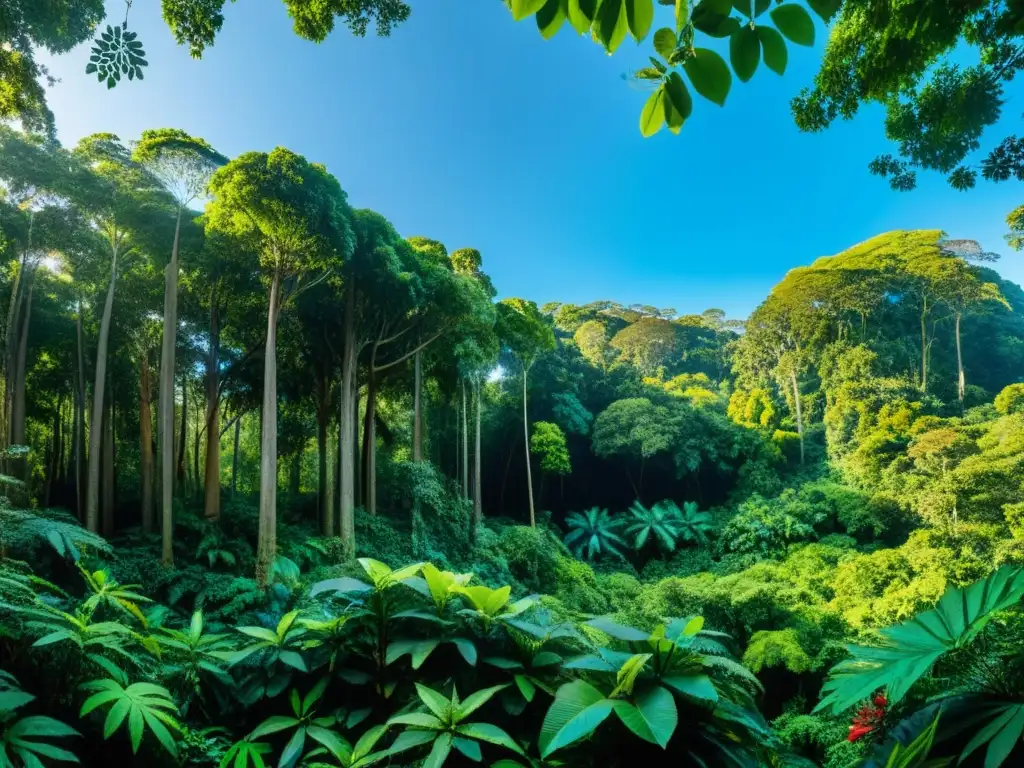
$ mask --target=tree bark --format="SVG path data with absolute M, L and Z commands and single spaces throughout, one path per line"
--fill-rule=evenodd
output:
M 928 357 L 927 326 L 926 321 L 928 310 L 927 296 L 922 296 L 922 311 L 920 315 L 921 345 L 921 389 L 922 393 L 926 393 L 928 384 Z
M 259 517 L 256 571 L 256 579 L 262 585 L 267 585 L 276 555 L 276 494 L 277 472 L 277 390 L 276 335 L 280 296 L 281 280 L 279 272 L 275 270 L 271 285 L 268 312 L 268 327 L 265 350 L 262 411 L 260 471 Z
M 197 498 L 202 492 L 202 488 L 200 488 L 200 445 L 201 441 L 202 403 L 197 401 L 195 409 L 196 413 L 194 424 L 193 457 L 192 478 L 192 485 Z
M 12 445 L 26 445 L 26 386 L 28 335 L 29 333 L 34 286 L 33 274 L 29 274 L 26 279 L 28 287 L 23 316 L 19 318 L 19 326 L 13 375 L 14 379 L 10 439 Z M 23 478 L 27 463 L 23 458 L 18 463 Z
M 414 413 L 413 436 L 413 461 L 418 461 L 422 460 L 422 408 L 421 399 L 422 377 L 421 352 L 417 351 L 414 356 Z
M 46 479 L 44 490 L 43 507 L 49 507 L 52 491 L 59 478 L 61 462 L 61 422 L 62 396 L 58 393 L 52 424 L 52 439 L 46 464 Z
M 24 293 L 22 289 L 22 280 L 28 261 L 28 254 L 31 249 L 34 220 L 34 211 L 29 211 L 29 226 L 26 246 L 23 250 L 18 268 L 15 273 L 12 285 L 4 341 L 4 408 L 2 426 L 4 431 L 2 448 L 11 444 L 10 428 L 14 395 L 14 387 L 17 332 L 20 306 Z
M 799 386 L 797 374 L 795 368 L 791 372 L 791 381 L 792 385 L 800 447 L 800 463 L 803 464 L 805 460 L 805 456 L 804 433 L 802 415 L 802 406 Z
M 529 435 L 527 409 L 527 379 L 529 366 L 523 365 L 523 415 L 524 441 L 528 496 L 531 528 L 536 526 L 535 509 L 532 482 L 532 471 L 530 457 Z
M 151 402 L 151 376 L 148 357 L 148 350 L 143 350 L 140 357 L 139 383 L 140 463 L 141 497 L 141 520 L 143 531 L 147 533 L 154 532 L 153 488 L 153 472 L 154 468 Z
M 480 381 L 475 382 L 476 398 L 475 431 L 474 470 L 474 496 L 473 500 L 474 522 L 474 533 L 482 521 L 482 484 L 481 469 L 482 465 L 481 450 L 482 391 Z
M 462 484 L 463 498 L 468 499 L 470 495 L 469 486 L 469 468 L 468 449 L 469 445 L 467 403 L 465 380 L 461 381 L 462 406 Z
M 955 312 L 955 337 L 957 357 L 958 375 L 958 397 L 961 413 L 963 412 L 965 392 L 965 375 L 963 363 L 961 340 L 961 324 L 962 312 Z
M 234 429 L 232 467 L 231 494 L 232 498 L 236 497 L 237 489 L 237 482 L 239 458 L 240 431 L 241 421 L 241 416 L 235 420 Z
M 346 292 L 344 315 L 344 344 L 339 398 L 340 402 L 339 437 L 340 449 L 340 533 L 346 557 L 353 557 L 355 550 L 354 512 L 355 497 L 354 492 L 354 445 L 355 433 L 354 414 L 352 404 L 357 361 L 355 325 L 355 293 L 354 286 L 350 286 Z
M 221 461 L 219 347 L 220 324 L 219 319 L 219 297 L 216 287 L 211 292 L 210 302 L 211 306 L 210 313 L 209 351 L 206 369 L 206 398 L 207 402 L 206 421 L 206 450 L 204 470 L 204 513 L 207 520 L 216 521 L 220 518 L 221 495 L 220 468 Z
M 185 491 L 187 496 L 187 420 L 188 416 L 187 381 L 187 373 L 183 372 L 181 387 L 182 395 L 182 403 L 180 417 L 177 462 L 177 482 Z
M 74 473 L 76 514 L 79 520 L 84 522 L 84 501 L 85 485 L 83 481 L 85 457 L 85 414 L 86 408 L 84 354 L 82 311 L 81 299 L 79 296 L 78 309 L 76 316 L 76 380 L 75 419 L 73 439 L 74 443 L 74 460 L 75 464 Z
M 118 249 L 114 244 L 112 252 L 111 275 L 100 325 L 97 349 L 95 378 L 94 382 L 88 465 L 88 479 L 86 505 L 86 528 L 94 533 L 99 531 L 101 463 L 104 405 L 110 328 L 117 273 Z
M 112 398 L 107 398 L 104 410 L 102 430 L 103 435 L 102 452 L 102 473 L 104 479 L 102 485 L 102 534 L 108 538 L 112 536 L 114 531 L 115 488 L 113 427 L 114 415 Z
M 328 422 L 330 413 L 329 382 L 329 374 L 325 366 L 318 366 L 317 371 L 317 415 L 318 473 L 318 511 L 320 518 L 320 528 L 323 536 L 333 536 L 333 521 L 329 512 L 330 507 L 328 494 L 327 449 L 327 442 Z
M 173 505 L 174 479 L 174 422 L 175 394 L 174 389 L 176 344 L 178 327 L 177 312 L 178 273 L 179 269 L 178 259 L 182 210 L 179 205 L 170 260 L 165 270 L 165 283 L 163 333 L 159 373 L 158 414 L 157 428 L 158 438 L 157 456 L 161 475 L 160 487 L 161 499 L 162 562 L 166 565 L 173 565 Z
M 377 509 L 376 476 L 376 434 L 375 423 L 376 401 L 376 374 L 374 368 L 380 342 L 373 344 L 371 351 L 367 377 L 367 398 L 364 416 L 363 439 L 363 460 L 365 507 L 368 514 L 376 515 Z

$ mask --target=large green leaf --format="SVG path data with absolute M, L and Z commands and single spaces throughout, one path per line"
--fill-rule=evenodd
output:
M 624 40 L 628 30 L 628 24 L 624 0 L 601 0 L 593 25 L 592 30 L 595 38 L 602 43 L 608 53 L 613 53 Z
M 808 4 L 815 13 L 826 22 L 830 21 L 841 6 L 842 0 L 807 0 Z
M 597 12 L 598 0 L 568 0 L 568 15 L 570 23 L 578 33 L 583 34 L 590 29 Z
M 1003 764 L 1012 752 L 1021 742 L 1024 731 L 1024 703 L 999 704 L 991 708 L 994 717 L 983 727 L 979 730 L 963 750 L 959 762 L 963 762 L 982 745 L 988 743 L 984 764 L 984 768 L 997 768 Z
M 718 693 L 712 681 L 706 674 L 692 674 L 690 675 L 671 675 L 661 678 L 662 683 L 685 697 L 704 703 L 714 705 L 719 699 Z
M 675 33 L 670 29 L 666 27 L 662 27 L 656 31 L 653 40 L 653 44 L 656 52 L 666 60 L 671 56 L 677 45 L 677 38 Z
M 731 86 L 731 75 L 728 67 L 723 59 L 716 52 L 702 48 L 696 48 L 693 56 L 685 61 L 683 66 L 695 89 L 700 95 L 723 107 Z
M 645 641 L 650 637 L 649 633 L 635 628 L 619 624 L 615 622 L 608 617 L 599 617 L 585 622 L 586 626 L 597 629 L 613 638 L 626 641 L 639 642 Z
M 783 37 L 776 29 L 766 26 L 758 26 L 756 30 L 762 49 L 764 62 L 768 68 L 780 75 L 784 74 L 788 59 L 788 51 Z
M 446 732 L 439 735 L 435 741 L 431 750 L 427 758 L 422 764 L 422 768 L 440 768 L 444 763 L 452 749 L 453 736 Z
M 458 726 L 455 730 L 462 735 L 477 740 L 507 748 L 521 755 L 525 755 L 522 749 L 508 733 L 498 726 L 487 723 L 466 723 Z
M 563 8 L 564 3 L 563 0 L 548 0 L 537 13 L 535 17 L 539 31 L 544 39 L 550 39 L 558 32 L 566 18 Z
M 664 85 L 660 85 L 650 96 L 645 104 L 640 117 L 640 132 L 645 137 L 650 137 L 657 133 L 665 123 L 665 109 L 664 105 L 665 93 Z
M 510 0 L 510 7 L 515 20 L 519 21 L 538 12 L 545 5 L 545 0 Z
M 465 719 L 474 712 L 485 704 L 498 693 L 510 687 L 509 684 L 504 684 L 477 691 L 469 696 L 459 705 L 455 709 L 453 720 L 457 722 Z
M 1024 594 L 1024 569 L 1005 566 L 985 579 L 962 589 L 953 587 L 947 589 L 935 609 L 925 612 L 902 624 L 880 630 L 878 646 L 849 645 L 850 658 L 832 667 L 831 676 L 821 690 L 826 694 L 814 711 L 829 710 L 837 714 L 855 705 L 879 689 L 885 688 L 892 704 L 899 702 L 919 678 L 930 670 L 936 661 L 946 653 L 964 645 L 976 636 L 996 613 L 1018 603 Z
M 675 701 L 670 693 L 659 686 L 655 686 L 637 696 L 634 703 L 618 700 L 614 701 L 614 708 L 617 716 L 632 732 L 645 741 L 657 744 L 665 749 L 678 725 L 678 712 Z
M 653 21 L 654 11 L 654 0 L 625 0 L 627 18 L 629 29 L 634 38 L 639 41 L 646 37 L 650 30 Z
M 757 68 L 761 57 L 761 44 L 757 32 L 748 25 L 744 25 L 730 37 L 730 59 L 733 70 L 742 82 L 750 81 Z
M 612 712 L 613 702 L 605 698 L 601 692 L 585 681 L 579 680 L 564 684 L 558 691 L 554 700 L 545 717 L 538 743 L 543 757 L 547 757 L 555 751 L 590 735 Z
M 807 46 L 813 46 L 815 38 L 815 31 L 813 22 L 810 16 L 802 6 L 794 3 L 785 3 L 774 8 L 770 13 L 771 18 L 780 32 L 788 39 L 797 44 Z

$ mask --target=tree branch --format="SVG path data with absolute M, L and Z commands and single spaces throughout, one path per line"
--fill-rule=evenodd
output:
M 446 324 L 435 334 L 409 352 L 395 360 L 380 366 L 374 366 L 374 372 L 380 372 L 403 362 L 422 350 L 442 335 L 448 326 Z

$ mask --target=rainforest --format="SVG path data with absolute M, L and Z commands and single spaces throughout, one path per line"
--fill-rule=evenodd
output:
M 229 153 L 191 130 L 158 125 L 125 133 L 127 115 L 102 107 L 101 95 L 158 88 L 143 76 L 170 64 L 145 53 L 130 1 L 0 1 L 0 392 L 0 768 L 111 764 L 235 768 L 691 766 L 695 768 L 999 768 L 1024 764 L 1024 290 L 1011 278 L 1024 243 L 1024 206 L 998 215 L 1008 257 L 960 221 L 956 231 L 919 227 L 919 218 L 824 254 L 793 247 L 741 316 L 728 312 L 728 272 L 756 271 L 754 261 L 715 264 L 721 289 L 699 304 L 628 303 L 590 295 L 539 270 L 513 295 L 501 284 L 519 270 L 475 242 L 400 228 L 347 189 L 344 169 L 286 145 Z M 889 153 L 865 164 L 883 190 L 866 204 L 875 210 L 931 173 L 946 192 L 1024 179 L 1024 141 L 1011 134 L 988 144 L 1024 55 L 1019 4 L 806 0 L 509 0 L 496 4 L 505 28 L 537 27 L 536 52 L 561 29 L 587 34 L 609 55 L 629 38 L 646 47 L 629 80 L 648 89 L 633 142 L 679 143 L 742 83 L 785 74 L 788 60 L 825 30 L 813 85 L 791 99 L 795 141 L 867 106 L 884 112 Z M 402 0 L 283 1 L 298 38 L 351 46 L 370 31 L 384 38 L 417 21 Z M 249 10 L 228 11 L 224 0 L 164 0 L 150 21 L 198 60 Z M 95 113 L 117 129 L 74 136 L 61 123 L 81 118 L 57 101 L 63 87 L 96 95 Z M 678 222 L 646 201 L 642 226 L 669 226 L 681 243 L 709 221 Z M 540 207 L 502 208 L 506 236 L 546 218 Z M 391 184 L 415 183 L 416 169 L 393 166 Z M 623 254 L 637 274 L 650 254 Z M 85 73 L 52 76 L 67 59 Z M 429 132 L 429 114 L 401 130 Z M 723 207 L 759 206 L 737 193 Z M 681 246 L 676 259 L 708 259 Z M 561 210 L 594 203 L 565 197 Z M 378 164 L 377 144 L 358 152 Z M 641 226 L 624 212 L 616 228 Z M 949 203 L 928 221 L 956 215 Z

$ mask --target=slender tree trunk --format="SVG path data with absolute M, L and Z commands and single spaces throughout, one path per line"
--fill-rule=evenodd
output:
M 529 366 L 523 365 L 523 415 L 524 441 L 528 496 L 530 517 L 530 523 L 532 527 L 536 527 L 536 520 L 532 481 L 532 472 L 530 456 L 529 436 L 527 406 L 527 379 Z
M 85 486 L 84 478 L 85 454 L 85 416 L 86 406 L 82 305 L 80 297 L 76 317 L 76 379 L 75 420 L 73 440 L 74 444 L 74 459 L 75 465 L 74 472 L 76 513 L 79 520 L 84 522 L 85 518 L 84 512 L 85 508 L 84 502 Z
M 359 435 L 360 411 L 360 403 L 359 388 L 357 380 L 358 370 L 353 377 L 353 388 L 352 405 L 353 409 L 352 432 L 352 444 L 354 496 L 356 507 L 365 502 L 362 484 L 362 465 Z
M 369 515 L 375 515 L 377 511 L 376 474 L 376 434 L 375 423 L 376 401 L 376 375 L 374 369 L 379 343 L 375 343 L 371 350 L 367 379 L 367 396 L 364 419 L 363 465 L 364 475 L 365 508 Z
M 346 298 L 345 313 L 345 335 L 342 368 L 340 416 L 340 430 L 339 434 L 341 474 L 340 481 L 340 533 L 347 558 L 354 556 L 355 543 L 354 520 L 355 493 L 354 480 L 354 446 L 355 434 L 354 413 L 352 405 L 357 360 L 354 321 L 354 296 L 351 291 Z
M 204 512 L 207 520 L 216 521 L 220 518 L 221 496 L 220 468 L 221 462 L 219 349 L 220 324 L 219 319 L 219 298 L 216 289 L 211 291 L 210 330 L 209 352 L 206 369 L 206 398 L 207 402 L 206 423 L 206 450 L 204 472 Z
M 188 409 L 187 386 L 188 388 L 187 373 L 183 372 L 181 388 L 182 394 L 182 404 L 180 416 L 178 448 L 177 465 L 177 481 L 187 493 L 186 482 L 187 484 L 187 429 Z
M 958 375 L 958 397 L 961 411 L 963 413 L 965 392 L 965 375 L 963 363 L 961 340 L 961 324 L 962 312 L 956 312 L 955 317 L 955 336 L 957 357 Z
M 301 461 L 304 453 L 300 450 L 292 456 L 291 463 L 289 469 L 289 493 L 294 500 L 299 494 L 301 490 Z
M 173 565 L 173 524 L 174 456 L 175 362 L 178 325 L 177 314 L 180 228 L 182 209 L 179 205 L 177 216 L 171 256 L 165 271 L 165 283 L 163 329 L 159 374 L 158 411 L 157 429 L 158 439 L 157 457 L 160 470 L 162 549 L 162 562 L 166 565 Z
M 26 445 L 26 387 L 28 338 L 34 289 L 33 275 L 29 274 L 26 278 L 28 287 L 24 310 L 19 320 L 19 326 L 13 374 L 14 381 L 11 420 L 10 442 L 14 445 Z M 23 474 L 27 463 L 20 459 L 19 468 Z
M 330 466 L 327 469 L 327 484 L 325 489 L 324 510 L 325 535 L 334 537 L 335 533 L 335 487 L 337 480 L 337 474 L 330 471 Z M 326 453 L 328 458 L 335 457 L 337 453 L 333 450 L 332 439 L 329 431 L 327 440 Z M 337 461 L 330 461 L 330 465 L 337 467 Z
M 153 487 L 153 472 L 154 468 L 151 403 L 151 376 L 148 357 L 149 351 L 143 349 L 140 359 L 139 381 L 140 383 L 139 398 L 140 447 L 141 504 L 141 519 L 143 531 L 150 534 L 154 528 Z
M 260 472 L 259 520 L 256 568 L 256 579 L 262 585 L 267 585 L 276 554 L 276 493 L 277 471 L 277 390 L 276 335 L 280 296 L 281 280 L 279 272 L 275 270 L 271 285 L 268 310 L 268 325 L 265 352 L 262 411 Z
M 328 453 L 328 422 L 330 413 L 329 390 L 329 374 L 325 366 L 317 369 L 317 422 L 318 468 L 318 511 L 320 518 L 320 526 L 322 535 L 333 536 L 333 521 L 329 512 L 330 507 L 328 495 L 328 473 L 327 469 Z
M 468 428 L 467 399 L 466 392 L 465 381 L 464 378 L 461 384 L 462 404 L 462 483 L 463 498 L 468 499 L 470 495 L 469 482 L 469 468 L 468 449 L 469 445 Z
M 59 479 L 60 467 L 61 435 L 61 420 L 62 398 L 58 395 L 52 423 L 52 440 L 47 463 L 46 481 L 44 487 L 43 507 L 49 507 L 53 488 Z
M 194 491 L 197 497 L 202 494 L 200 475 L 200 446 L 201 442 L 202 402 L 196 402 L 196 414 L 194 424 L 193 457 L 192 480 Z
M 800 446 L 800 463 L 803 464 L 805 460 L 804 429 L 803 430 L 802 407 L 799 384 L 797 374 L 795 368 L 791 372 L 791 380 L 793 391 L 797 424 Z
M 93 396 L 88 465 L 88 479 L 86 505 L 86 528 L 93 532 L 98 532 L 100 521 L 100 493 L 103 423 L 109 340 L 112 310 L 114 298 L 117 273 L 118 249 L 114 245 L 112 252 L 111 275 L 100 325 L 97 349 Z
M 29 226 L 26 246 L 21 255 L 19 266 L 15 273 L 11 291 L 4 342 L 4 409 L 2 425 L 4 431 L 1 448 L 11 444 L 10 429 L 14 396 L 16 348 L 18 333 L 20 305 L 23 298 L 22 281 L 28 261 L 28 254 L 31 250 L 34 219 L 34 211 L 29 211 Z
M 474 523 L 474 533 L 482 521 L 482 480 L 481 469 L 482 465 L 481 448 L 482 395 L 480 381 L 475 382 L 476 401 L 475 428 L 474 473 L 473 515 Z
M 115 491 L 113 423 L 114 413 L 112 399 L 108 397 L 105 404 L 102 429 L 103 436 L 102 449 L 102 469 L 103 479 L 101 495 L 102 499 L 102 532 L 105 537 L 113 536 L 114 530 Z
M 921 343 L 921 391 L 926 394 L 928 383 L 928 353 L 927 330 L 926 320 L 928 312 L 927 296 L 922 297 L 922 311 L 920 317 Z
M 234 429 L 232 467 L 231 494 L 232 498 L 236 497 L 237 489 L 237 482 L 239 459 L 240 429 L 241 423 L 241 416 L 235 422 Z
M 422 378 L 421 351 L 417 351 L 414 356 L 414 412 L 413 435 L 413 461 L 422 461 L 422 405 L 421 400 Z

